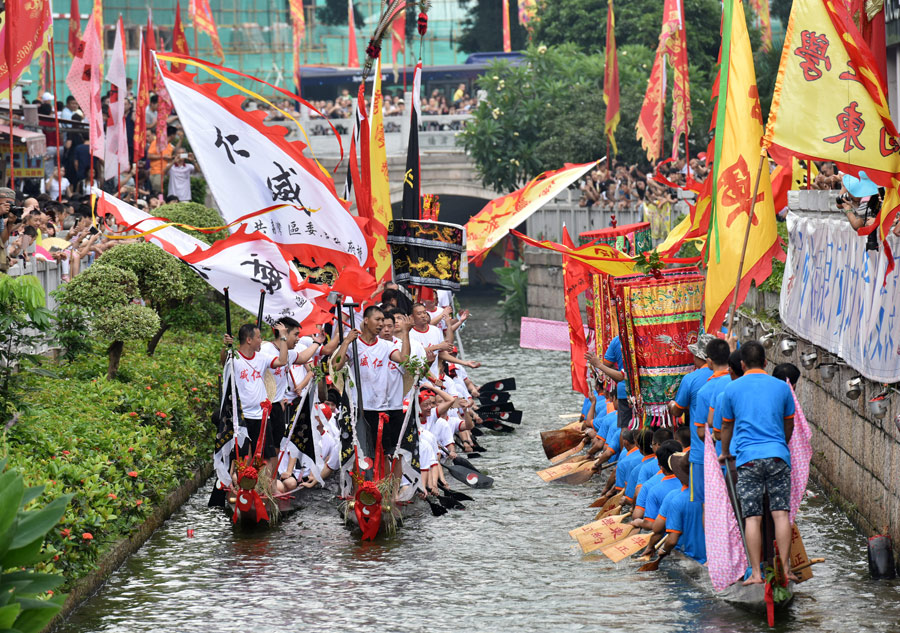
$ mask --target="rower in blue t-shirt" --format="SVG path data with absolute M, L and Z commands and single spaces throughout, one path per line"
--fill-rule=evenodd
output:
M 639 529 L 650 529 L 653 524 L 653 519 L 645 521 L 645 513 L 650 503 L 650 499 L 656 489 L 664 483 L 663 479 L 672 473 L 668 471 L 668 466 L 664 466 L 672 455 L 680 451 L 682 446 L 675 440 L 666 440 L 656 450 L 656 458 L 657 472 L 650 477 L 642 486 L 635 501 L 631 523 Z M 658 504 L 654 512 L 654 519 Z
M 625 489 L 625 501 L 632 504 L 636 498 L 638 481 L 641 471 L 646 464 L 651 463 L 655 465 L 656 457 L 653 451 L 653 431 L 649 428 L 644 428 L 636 432 L 635 437 L 635 442 L 641 454 L 641 458 L 632 466 L 627 478 Z
M 691 412 L 691 449 L 689 459 L 691 464 L 689 485 L 690 491 L 690 500 L 704 502 L 704 439 L 709 417 L 709 411 L 716 395 L 730 381 L 728 360 L 730 355 L 729 343 L 721 339 L 713 339 L 707 343 L 705 351 L 707 358 L 707 362 L 712 373 L 700 387 L 692 401 Z
M 590 352 L 584 355 L 586 359 L 593 366 L 616 383 L 617 410 L 619 414 L 618 423 L 620 428 L 626 428 L 632 420 L 632 410 L 628 400 L 627 376 L 624 372 L 624 358 L 620 339 L 617 335 L 611 340 L 604 353 L 602 360 Z
M 621 433 L 621 440 L 623 445 L 616 470 L 615 490 L 619 492 L 624 490 L 631 474 L 631 470 L 640 462 L 642 456 L 634 440 L 634 432 L 628 429 L 624 429 Z
M 691 501 L 689 485 L 690 479 L 690 463 L 687 455 L 679 453 L 670 457 L 670 466 L 681 486 L 679 490 L 667 495 L 658 514 L 653 527 L 654 534 L 650 544 L 655 545 L 665 532 L 666 540 L 661 549 L 660 556 L 664 557 L 677 547 L 684 553 L 702 564 L 706 562 L 705 536 L 703 525 L 703 504 L 697 500 Z

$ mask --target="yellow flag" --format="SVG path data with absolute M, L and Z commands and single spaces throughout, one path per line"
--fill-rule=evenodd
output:
M 865 170 L 869 178 L 883 186 L 891 186 L 891 176 L 900 172 L 900 143 L 889 113 L 885 91 L 877 72 L 874 58 L 842 4 L 833 0 L 795 0 L 792 6 L 764 141 L 770 153 L 780 164 L 787 164 L 787 155 L 837 162 L 843 171 Z
M 809 160 L 803 161 L 792 156 L 792 173 L 791 190 L 802 190 L 808 188 L 808 184 L 814 181 L 819 173 L 815 163 Z
M 381 61 L 379 56 L 375 69 L 375 78 L 372 101 L 370 141 L 370 164 L 371 194 L 373 221 L 371 227 L 376 241 L 373 252 L 376 265 L 375 279 L 381 282 L 391 271 L 391 253 L 386 239 L 388 225 L 392 218 L 392 214 L 383 118 L 383 97 L 381 87 Z
M 705 326 L 707 331 L 715 331 L 721 326 L 734 294 L 747 224 L 752 214 L 752 218 L 737 298 L 738 306 L 743 301 L 752 281 L 759 284 L 770 275 L 773 257 L 784 255 L 777 242 L 776 220 L 768 168 L 759 172 L 763 127 L 750 42 L 746 26 L 743 5 L 740 0 L 725 0 L 724 7 L 722 62 L 717 111 L 715 164 L 713 174 L 715 208 L 709 229 L 708 250 L 708 271 L 705 292 Z M 758 172 L 760 180 L 756 198 L 752 198 Z

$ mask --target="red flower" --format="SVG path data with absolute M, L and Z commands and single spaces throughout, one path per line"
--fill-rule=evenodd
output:
M 71 532 L 69 528 L 65 528 L 60 531 L 61 536 L 66 537 L 68 537 L 69 536 Z
M 142 500 L 138 500 L 137 502 L 136 500 L 136 506 L 138 506 L 142 505 L 143 501 Z
M 67 450 L 63 450 L 62 453 L 65 455 L 69 455 L 70 453 L 71 452 Z
M 135 478 L 138 476 L 138 472 L 136 471 L 130 471 L 126 474 L 130 477 Z
M 130 412 L 128 415 L 133 418 L 136 417 L 137 417 L 138 414 L 135 412 Z
M 159 411 L 155 413 L 157 414 L 156 415 L 161 418 L 167 418 L 167 414 L 163 412 Z
M 197 390 L 197 388 L 196 387 L 192 387 L 191 390 L 192 392 L 196 392 Z
M 58 561 L 59 559 L 59 555 L 54 555 L 53 559 L 54 561 Z
M 113 493 L 109 493 L 108 496 L 111 499 L 117 499 L 117 495 Z
M 51 596 L 55 594 L 54 593 L 52 590 L 48 590 L 46 593 Z
M 151 390 L 151 386 L 149 385 L 148 385 L 144 388 L 147 390 Z
M 134 451 L 134 447 L 129 447 L 127 450 L 127 452 L 132 452 Z
M 88 541 L 93 539 L 93 535 L 91 533 L 87 532 L 86 532 L 82 534 L 82 536 L 83 540 Z
M 51 455 L 50 459 L 51 458 L 53 460 L 57 459 L 56 458 L 56 456 L 55 455 Z

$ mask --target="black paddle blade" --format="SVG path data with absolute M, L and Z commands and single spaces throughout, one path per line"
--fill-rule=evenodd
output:
M 477 408 L 477 412 L 482 416 L 486 413 L 492 413 L 510 411 L 516 410 L 512 402 L 503 402 L 503 403 L 491 404 L 484 404 Z
M 463 493 L 455 491 L 451 489 L 445 484 L 439 484 L 441 488 L 444 492 L 446 496 L 452 499 L 459 501 L 474 501 L 474 499 L 467 495 Z
M 481 456 L 480 454 L 475 452 L 471 452 L 466 454 L 467 458 L 471 459 L 474 458 L 480 458 Z
M 451 497 L 447 496 L 437 496 L 438 500 L 443 507 L 449 510 L 464 510 L 465 506 L 457 500 Z
M 506 392 L 490 392 L 492 393 L 481 394 L 477 397 L 481 404 L 498 404 L 505 403 L 510 401 L 510 394 Z
M 470 487 L 479 489 L 484 488 L 490 488 L 493 484 L 493 479 L 489 476 L 469 469 L 462 466 L 453 464 L 445 466 L 454 478 Z
M 470 470 L 480 473 L 480 471 L 465 458 L 460 456 L 458 456 L 453 460 L 453 464 L 458 465 L 456 466 L 461 466 Z
M 425 497 L 425 499 L 428 503 L 431 509 L 433 516 L 442 516 L 448 512 L 447 508 L 443 507 L 441 504 L 434 501 L 430 497 L 430 495 Z
M 475 437 L 480 437 L 483 435 L 483 431 L 476 427 L 475 427 L 470 430 L 471 434 Z M 476 450 L 483 450 L 476 447 Z
M 483 453 L 487 450 L 475 442 L 473 440 L 472 444 L 473 448 L 479 453 Z M 472 459 L 473 454 L 469 454 L 468 457 Z
M 514 431 L 514 427 L 508 426 L 496 420 L 486 419 L 483 422 L 483 426 L 486 428 L 496 432 L 506 433 L 510 433 Z
M 513 410 L 515 411 L 483 413 L 482 417 L 496 420 L 510 424 L 521 424 L 523 412 L 520 410 Z
M 488 392 L 502 392 L 516 390 L 516 378 L 510 378 L 494 381 L 484 383 L 479 389 L 480 394 L 484 394 Z

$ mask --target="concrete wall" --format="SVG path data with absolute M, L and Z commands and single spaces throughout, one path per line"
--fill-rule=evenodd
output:
M 558 253 L 547 250 L 528 247 L 525 251 L 525 259 L 528 275 L 528 317 L 560 321 L 565 320 L 564 309 L 562 263 L 562 255 Z

